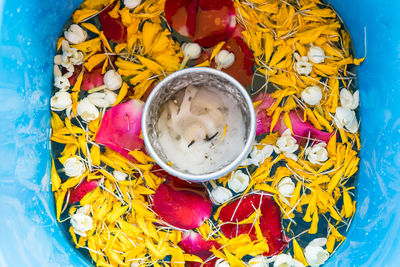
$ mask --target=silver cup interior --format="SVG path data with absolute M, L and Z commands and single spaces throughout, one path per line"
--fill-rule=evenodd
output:
M 198 182 L 215 179 L 219 178 L 236 168 L 239 164 L 248 154 L 252 146 L 255 136 L 255 114 L 251 99 L 244 88 L 234 79 L 230 76 L 218 70 L 207 68 L 189 68 L 184 70 L 173 73 L 158 84 L 150 95 L 145 105 L 142 122 L 143 136 L 147 149 L 150 154 L 162 168 L 171 174 L 186 180 Z M 190 170 L 185 170 L 177 169 L 167 164 L 168 160 L 159 143 L 157 131 L 158 120 L 160 115 L 161 107 L 177 92 L 187 87 L 189 85 L 200 86 L 209 86 L 230 94 L 237 103 L 243 115 L 246 132 L 242 153 L 232 162 L 216 172 L 210 172 L 199 175 L 190 173 Z

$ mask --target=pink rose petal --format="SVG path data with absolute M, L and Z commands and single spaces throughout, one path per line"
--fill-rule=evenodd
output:
M 302 141 L 304 142 L 309 137 L 314 141 L 319 142 L 323 142 L 328 143 L 330 139 L 334 133 L 330 133 L 319 130 L 314 127 L 310 122 L 302 120 L 303 116 L 303 112 L 300 110 L 292 110 L 289 115 L 293 130 L 294 137 L 300 142 Z M 279 132 L 282 134 L 287 128 L 284 123 L 281 123 L 282 127 L 280 127 Z
M 96 136 L 95 141 L 116 151 L 127 157 L 129 152 L 136 149 L 141 149 L 143 146 L 143 141 L 140 137 L 141 131 L 141 120 L 142 116 L 143 102 L 136 100 L 130 100 L 130 101 L 114 106 L 106 112 L 103 118 L 98 132 Z

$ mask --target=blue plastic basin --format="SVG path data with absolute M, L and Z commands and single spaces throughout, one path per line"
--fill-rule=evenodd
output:
M 58 227 L 55 218 L 53 202 L 49 184 L 49 123 L 50 119 L 48 107 L 52 78 L 52 59 L 57 38 L 66 20 L 81 1 L 75 0 L 0 0 L 0 266 L 86 266 L 90 264 L 78 254 Z M 364 56 L 364 27 L 367 34 L 367 60 L 359 69 L 359 86 L 361 95 L 362 139 L 362 156 L 358 192 L 358 209 L 347 239 L 334 257 L 329 260 L 327 266 L 400 266 L 397 256 L 400 251 L 399 229 L 400 225 L 400 113 L 399 105 L 400 93 L 400 28 L 400 2 L 392 0 L 330 0 L 350 29 L 358 57 Z

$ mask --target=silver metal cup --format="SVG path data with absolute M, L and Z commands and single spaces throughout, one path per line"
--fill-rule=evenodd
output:
M 245 89 L 241 84 L 229 75 L 216 69 L 200 67 L 195 67 L 178 71 L 170 75 L 158 83 L 147 99 L 143 112 L 142 123 L 142 133 L 145 145 L 151 157 L 165 170 L 172 175 L 191 182 L 200 182 L 217 179 L 234 170 L 248 155 L 252 147 L 255 138 L 256 124 L 256 118 L 253 104 L 250 97 Z M 227 165 L 216 171 L 202 174 L 194 174 L 177 169 L 167 164 L 168 160 L 160 146 L 158 139 L 157 130 L 158 121 L 161 107 L 178 91 L 187 87 L 189 85 L 200 86 L 208 86 L 216 88 L 231 95 L 236 101 L 243 115 L 246 132 L 243 149 L 239 156 Z

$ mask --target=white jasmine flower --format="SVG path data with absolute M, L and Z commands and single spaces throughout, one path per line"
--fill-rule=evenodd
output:
M 87 215 L 86 215 L 84 211 L 80 211 L 83 207 L 77 210 L 77 212 L 71 216 L 70 222 L 73 228 L 73 231 L 77 234 L 81 236 L 86 237 L 86 232 L 92 229 L 93 227 L 93 220 L 91 216 Z
M 292 256 L 287 254 L 280 254 L 276 256 L 275 261 L 273 266 L 276 267 L 304 267 L 304 265 L 300 262 L 292 258 Z
M 276 145 L 275 147 L 274 145 L 274 149 L 277 154 L 282 153 L 287 157 L 297 161 L 297 157 L 294 153 L 298 148 L 299 147 L 295 138 L 291 135 L 291 131 L 290 129 L 286 129 L 283 133 L 281 137 L 277 140 Z
M 85 172 L 86 168 L 85 164 L 78 158 L 76 157 L 71 157 L 66 160 L 63 165 L 64 167 L 65 174 L 70 177 L 74 177 L 82 175 Z
M 60 92 L 56 92 L 54 96 L 50 99 L 51 110 L 56 111 L 62 111 L 67 108 L 71 106 L 72 108 L 72 100 L 71 96 L 68 92 L 62 91 L 58 91 Z
M 61 65 L 63 61 L 62 55 L 56 55 L 54 58 L 54 64 L 57 65 Z M 61 77 L 61 74 L 60 75 Z
M 337 106 L 336 111 L 334 118 L 335 123 L 338 127 L 342 129 L 345 127 L 348 131 L 352 133 L 356 133 L 358 129 L 358 123 L 355 112 L 352 110 L 348 108 L 344 107 L 338 107 Z
M 215 57 L 215 62 L 217 66 L 217 68 L 221 69 L 226 68 L 224 69 L 228 68 L 233 65 L 233 64 L 235 60 L 235 55 L 232 53 L 226 50 L 220 50 Z
M 197 59 L 201 54 L 201 47 L 196 43 L 184 43 L 181 48 L 182 51 L 184 55 L 184 57 L 190 60 L 191 59 Z
M 98 107 L 103 108 L 105 108 L 113 105 L 115 102 L 117 98 L 117 94 L 112 91 L 108 90 L 105 90 L 104 93 L 97 92 L 89 94 L 87 97 L 91 103 Z
M 265 257 L 262 255 L 258 255 L 249 260 L 248 265 L 250 267 L 267 267 L 270 265 L 268 264 L 272 262 L 275 260 L 276 256 L 271 257 L 269 258 Z
M 81 65 L 83 62 L 84 58 L 84 54 L 80 51 L 79 51 L 75 48 L 71 48 L 72 52 L 70 58 L 69 56 L 69 61 L 74 65 Z
M 329 258 L 330 254 L 325 249 L 321 248 L 326 245 L 327 239 L 325 238 L 318 238 L 313 240 L 308 244 L 304 250 L 304 255 L 307 261 L 310 266 L 319 266 L 325 263 L 325 261 Z
M 108 70 L 105 74 L 103 78 L 104 84 L 107 88 L 108 89 L 113 91 L 116 90 L 120 89 L 122 85 L 122 79 L 120 74 L 114 70 Z
M 278 190 L 281 195 L 285 197 L 290 197 L 293 195 L 290 195 L 294 192 L 295 188 L 295 185 L 291 178 L 289 177 L 284 177 L 278 184 Z
M 294 56 L 296 60 L 295 65 L 294 63 L 294 68 L 297 73 L 301 75 L 309 75 L 312 71 L 312 63 L 310 63 L 308 62 L 308 58 L 307 56 L 299 57 L 301 56 L 297 53 L 295 53 Z
M 250 178 L 248 175 L 240 171 L 234 171 L 236 172 L 232 172 L 230 179 L 228 181 L 228 185 L 230 189 L 236 193 L 238 193 L 244 191 L 248 187 Z
M 82 206 L 78 209 L 77 210 L 75 213 L 78 214 L 83 214 L 87 215 L 88 214 L 90 209 L 90 205 L 87 204 L 87 205 Z
M 340 101 L 342 106 L 346 108 L 353 109 L 353 110 L 357 108 L 359 105 L 359 93 L 358 89 L 353 95 L 348 89 L 344 88 L 340 91 Z
M 109 90 L 105 90 L 104 93 L 105 93 L 105 97 L 104 99 L 109 103 L 109 107 L 110 106 L 114 105 L 117 99 L 118 95 L 114 92 Z
M 70 84 L 69 80 L 65 77 L 61 76 L 55 76 L 54 79 L 54 85 L 55 87 L 60 89 L 61 90 L 66 91 L 70 88 Z
M 53 67 L 53 72 L 54 76 L 62 76 L 62 73 L 58 65 L 56 63 Z
M 85 41 L 87 37 L 87 32 L 78 25 L 76 24 L 72 24 L 67 31 L 63 32 L 65 37 L 70 43 L 75 44 L 79 44 Z
M 308 147 L 305 151 L 305 155 L 307 155 L 309 161 L 313 164 L 323 165 L 322 164 L 322 162 L 325 162 L 328 158 L 328 153 L 326 149 L 326 146 L 327 144 L 323 142 L 316 144 L 311 147 Z
M 228 201 L 232 198 L 233 195 L 231 191 L 226 188 L 220 186 L 216 186 L 218 187 L 213 188 L 211 192 L 210 197 L 213 203 L 219 205 L 220 205 Z
M 125 173 L 120 171 L 114 170 L 113 173 L 113 175 L 117 181 L 125 181 L 128 176 L 129 175 Z
M 74 71 L 74 65 L 81 65 L 83 62 L 84 58 L 84 54 L 80 51 L 79 51 L 75 48 L 71 48 L 69 44 L 66 40 L 62 40 L 62 48 L 63 54 L 61 55 L 56 55 L 54 58 L 54 64 L 56 65 L 63 66 L 69 72 L 68 76 L 72 75 Z M 63 76 L 68 78 L 66 75 Z
M 230 266 L 229 262 L 226 261 L 222 259 L 218 259 L 215 263 L 215 267 L 230 267 Z
M 109 103 L 108 99 L 106 99 L 106 94 L 104 93 L 96 92 L 88 95 L 87 97 L 91 103 L 100 108 L 104 108 L 108 107 L 113 103 Z M 115 100 L 114 101 L 115 103 Z
M 264 162 L 266 158 L 270 157 L 274 151 L 273 146 L 269 145 L 265 145 L 261 150 L 258 150 L 257 146 L 255 146 L 250 154 L 250 158 L 246 158 L 240 165 L 241 166 L 254 165 L 258 166 Z
M 320 87 L 316 85 L 313 86 L 310 86 L 304 89 L 301 94 L 301 97 L 304 102 L 309 105 L 319 105 L 322 98 L 322 91 Z
M 324 62 L 325 58 L 325 53 L 323 49 L 317 46 L 311 46 L 309 50 L 307 55 L 309 60 L 313 63 L 319 64 Z
M 80 101 L 79 102 L 77 108 L 77 115 L 81 116 L 81 117 L 84 121 L 89 122 L 98 118 L 100 114 L 99 115 L 99 111 L 94 104 L 92 104 L 88 98 L 85 98 Z
M 133 9 L 140 5 L 141 1 L 142 0 L 124 0 L 124 5 L 129 9 Z

